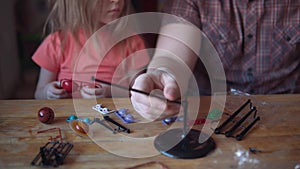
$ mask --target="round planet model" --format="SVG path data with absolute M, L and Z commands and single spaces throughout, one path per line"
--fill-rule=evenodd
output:
M 51 108 L 47 107 L 45 107 L 41 108 L 38 112 L 38 118 L 40 122 L 47 124 L 51 124 L 54 120 L 54 116 L 55 116 L 54 112 Z

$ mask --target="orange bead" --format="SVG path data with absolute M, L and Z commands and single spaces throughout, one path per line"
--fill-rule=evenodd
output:
M 89 130 L 89 128 L 88 124 L 79 120 L 74 120 L 70 121 L 70 127 L 74 132 L 80 136 L 85 137 L 87 137 L 87 134 Z

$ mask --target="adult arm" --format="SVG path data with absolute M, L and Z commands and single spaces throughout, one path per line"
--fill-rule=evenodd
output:
M 133 88 L 150 93 L 161 94 L 167 99 L 171 101 L 179 100 L 185 93 L 187 89 L 189 80 L 192 74 L 192 71 L 198 58 L 194 51 L 199 51 L 201 38 L 200 39 L 200 34 L 192 25 L 178 24 L 171 24 L 166 26 L 162 30 L 158 40 L 155 54 L 148 68 L 147 73 L 143 74 L 136 79 Z M 145 118 L 151 120 L 158 120 L 174 115 L 180 111 L 180 105 L 169 102 L 153 97 L 149 97 L 135 92 L 131 92 L 131 100 L 135 110 L 141 114 Z

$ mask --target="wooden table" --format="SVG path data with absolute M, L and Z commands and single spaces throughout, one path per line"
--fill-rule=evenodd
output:
M 81 137 L 75 134 L 70 128 L 66 120 L 71 114 L 77 114 L 83 117 L 93 117 L 97 116 L 97 112 L 91 109 L 97 103 L 101 103 L 106 107 L 112 109 L 116 107 L 115 104 L 129 108 L 130 112 L 134 113 L 130 104 L 127 99 L 115 99 L 114 102 L 110 99 L 84 100 L 0 100 L 0 168 L 39 168 L 30 164 L 39 151 L 39 148 L 46 144 L 50 136 L 55 136 L 56 132 L 43 133 L 37 134 L 37 131 L 58 127 L 62 131 L 63 141 L 72 143 L 74 147 L 59 168 L 125 168 L 152 161 L 157 161 L 167 165 L 170 169 L 181 168 L 274 168 L 282 169 L 285 168 L 296 169 L 300 168 L 300 95 L 267 95 L 265 96 L 250 96 L 257 108 L 262 120 L 246 136 L 242 141 L 238 141 L 233 138 L 228 138 L 223 135 L 211 135 L 217 146 L 215 150 L 203 158 L 192 159 L 188 160 L 182 159 L 174 159 L 158 154 L 154 156 L 142 158 L 137 157 L 133 158 L 123 157 L 116 154 L 112 153 L 101 146 L 102 142 L 115 151 L 119 150 L 121 154 L 134 154 L 135 151 L 151 149 L 152 144 L 146 143 L 142 146 L 137 143 L 136 146 L 126 147 L 126 153 L 122 148 L 122 143 L 126 143 L 132 142 L 132 138 L 140 139 L 155 136 L 168 128 L 159 121 L 146 123 L 123 124 L 130 128 L 133 132 L 129 134 L 121 134 L 126 137 L 115 136 L 111 137 L 112 133 L 101 126 L 96 124 L 91 126 L 98 127 L 102 127 L 96 135 L 96 141 L 90 138 Z M 55 121 L 51 124 L 44 124 L 38 121 L 37 112 L 40 108 L 45 106 L 50 107 L 55 111 Z M 232 112 L 250 97 L 230 96 L 227 99 L 225 108 L 226 112 Z M 199 114 L 203 113 L 207 115 L 207 107 L 210 97 L 201 97 L 201 104 Z M 249 152 L 249 146 L 262 151 L 254 154 Z M 147 168 L 159 168 L 158 164 Z M 194 126 L 197 128 L 201 129 L 201 126 Z M 117 120 L 113 115 L 111 117 Z M 222 118 L 226 118 L 224 114 Z

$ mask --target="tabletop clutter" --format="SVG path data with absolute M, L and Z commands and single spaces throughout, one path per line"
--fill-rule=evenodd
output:
M 91 119 L 87 117 L 85 118 L 79 118 L 75 115 L 69 116 L 66 120 L 72 130 L 78 135 L 83 137 L 87 137 L 87 134 L 89 130 L 89 126 L 93 124 L 93 123 L 97 123 L 102 125 L 113 132 L 114 135 L 117 132 L 123 132 L 130 133 L 130 129 L 127 128 L 121 124 L 109 117 L 107 114 L 113 113 L 125 123 L 131 123 L 138 122 L 132 115 L 128 113 L 128 109 L 122 108 L 118 110 L 108 110 L 108 108 L 102 106 L 102 104 L 97 104 L 91 108 L 95 110 L 103 115 L 103 118 L 97 118 Z M 54 137 L 50 137 L 48 142 L 43 146 L 41 147 L 39 152 L 31 163 L 31 165 L 38 166 L 53 167 L 57 167 L 60 165 L 62 165 L 64 160 L 73 147 L 73 144 L 67 142 L 63 142 L 60 128 L 55 127 L 45 130 L 39 131 L 36 133 L 43 133 L 53 131 L 58 131 L 58 135 Z M 49 107 L 43 107 L 39 109 L 37 115 L 40 122 L 45 124 L 49 124 L 53 123 L 55 115 L 54 111 Z M 108 122 L 116 126 L 116 128 L 110 127 L 112 126 L 104 122 Z M 59 141 L 56 140 L 59 139 Z
M 124 132 L 128 134 L 132 132 L 128 127 L 125 127 L 126 124 L 139 122 L 129 111 L 127 108 L 121 108 L 117 110 L 111 110 L 105 107 L 101 104 L 97 104 L 91 108 L 101 114 L 101 118 L 90 118 L 88 117 L 80 118 L 75 115 L 69 116 L 66 120 L 71 130 L 79 136 L 88 138 L 89 126 L 97 123 L 103 126 L 114 134 L 120 132 Z M 257 115 L 257 110 L 255 106 L 253 106 L 251 100 L 249 99 L 232 114 L 224 114 L 228 116 L 214 131 L 215 134 L 223 134 L 227 137 L 233 137 L 238 141 L 242 140 L 254 125 L 260 120 L 260 116 Z M 39 152 L 31 163 L 30 165 L 50 167 L 57 167 L 63 164 L 64 160 L 73 147 L 73 144 L 63 141 L 60 128 L 54 127 L 46 130 L 38 131 L 38 134 L 48 132 L 58 131 L 58 135 L 54 137 L 51 136 L 46 144 L 40 148 Z M 213 123 L 222 119 L 223 112 L 218 109 L 214 109 L 206 115 L 208 116 L 186 121 L 186 124 L 190 126 L 201 125 L 207 123 Z M 55 113 L 50 107 L 42 107 L 38 112 L 38 119 L 41 123 L 50 124 L 54 121 Z M 170 125 L 176 121 L 185 122 L 184 116 L 175 116 L 161 120 L 163 125 Z M 157 161 L 153 161 L 138 165 L 136 166 L 142 166 L 152 164 L 160 164 L 163 168 L 167 168 L 165 165 Z M 122 121 L 124 125 L 119 123 L 109 115 L 113 114 Z M 249 104 L 249 110 L 246 109 Z M 194 158 L 189 156 L 186 158 Z
M 53 131 L 58 131 L 58 135 L 54 137 L 51 136 L 49 139 L 49 143 L 48 141 L 44 146 L 40 147 L 40 151 L 39 152 L 36 156 L 31 163 L 31 165 L 37 166 L 52 167 L 57 167 L 60 165 L 62 165 L 64 160 L 73 147 L 73 144 L 72 144 L 68 142 L 63 142 L 63 141 L 60 128 L 53 128 L 45 130 L 39 131 L 36 133 L 43 133 Z M 60 139 L 59 142 L 55 140 Z

